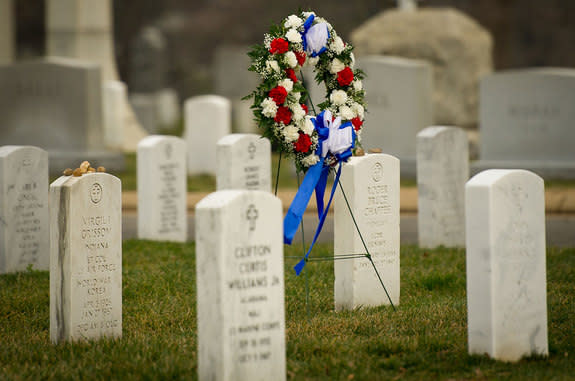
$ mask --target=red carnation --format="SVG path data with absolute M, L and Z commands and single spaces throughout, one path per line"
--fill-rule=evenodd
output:
M 270 47 L 269 52 L 273 54 L 282 54 L 288 51 L 288 43 L 285 39 L 281 38 L 275 38 L 271 43 Z
M 278 123 L 282 122 L 285 124 L 283 125 L 287 125 L 291 122 L 292 114 L 292 113 L 289 108 L 284 106 L 280 106 L 277 111 L 275 118 L 274 116 L 274 121 Z
M 353 126 L 354 126 L 355 131 L 357 131 L 362 127 L 363 123 L 363 121 L 358 117 L 354 117 L 351 121 Z
M 297 77 L 293 69 L 289 68 L 287 69 L 285 69 L 285 70 L 287 77 L 295 83 L 298 81 Z
M 307 115 L 309 111 L 307 105 L 304 104 L 300 104 L 302 108 L 302 110 L 303 108 L 305 112 Z
M 306 134 L 299 132 L 299 137 L 297 141 L 293 143 L 296 151 L 304 153 L 309 151 L 309 149 L 312 144 L 310 137 Z
M 293 52 L 295 53 L 298 63 L 301 67 L 305 62 L 306 58 L 306 53 L 302 51 L 302 52 L 297 51 Z
M 353 80 L 354 78 L 353 72 L 349 67 L 345 67 L 345 68 L 337 73 L 337 79 L 338 83 L 341 87 L 349 85 Z
M 287 91 L 284 87 L 280 86 L 276 86 L 276 87 L 270 90 L 268 94 L 275 102 L 278 106 L 279 105 L 283 104 L 287 96 Z

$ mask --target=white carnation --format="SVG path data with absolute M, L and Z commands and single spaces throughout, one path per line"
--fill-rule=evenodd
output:
M 330 50 L 331 50 L 337 54 L 341 54 L 343 51 L 345 47 L 345 45 L 342 39 L 338 36 L 336 36 L 333 41 L 330 45 Z
M 357 103 L 353 103 L 351 107 L 353 111 L 359 118 L 363 120 L 364 118 L 364 112 L 365 112 L 364 108 L 361 104 Z
M 296 29 L 292 28 L 291 30 L 290 28 L 286 34 L 286 38 L 289 39 L 287 40 L 293 43 L 300 43 L 302 42 L 302 38 L 301 35 Z
M 349 106 L 344 105 L 339 108 L 339 114 L 343 120 L 350 120 L 354 118 L 355 117 L 355 113 L 354 112 Z
M 282 130 L 282 134 L 283 134 L 286 141 L 287 142 L 292 142 L 298 140 L 299 136 L 299 129 L 296 127 L 292 125 L 288 125 Z
M 277 84 L 280 86 L 284 88 L 288 93 L 292 91 L 293 87 L 293 82 L 291 79 L 287 78 L 282 80 Z
M 291 93 L 291 95 L 294 101 L 298 103 L 299 103 L 299 101 L 301 97 L 301 93 L 299 92 L 295 92 Z
M 345 68 L 345 64 L 338 59 L 337 58 L 333 58 L 335 59 L 331 62 L 330 68 L 330 72 L 333 74 L 337 74 L 337 73 Z
M 312 120 L 312 117 L 310 116 L 306 116 L 305 119 L 305 121 L 301 127 L 302 131 L 306 134 L 311 136 L 315 128 L 315 126 Z
M 270 61 L 266 61 L 266 68 L 268 72 L 280 72 L 280 68 L 278 62 L 275 60 L 268 60 Z
M 267 117 L 271 118 L 275 117 L 278 108 L 275 102 L 272 98 L 268 97 L 261 104 L 262 110 L 262 114 Z
M 345 91 L 341 90 L 334 90 L 330 95 L 330 102 L 338 106 L 343 105 L 346 103 L 347 99 L 347 94 Z
M 284 25 L 285 28 L 297 28 L 303 24 L 303 22 L 298 16 L 294 15 L 289 15 L 291 16 L 288 16 Z
M 354 80 L 353 82 L 353 86 L 354 90 L 359 91 L 361 91 L 363 88 L 362 82 L 359 80 Z
M 309 167 L 316 164 L 320 160 L 318 156 L 314 154 L 313 154 L 306 156 L 302 161 L 301 160 L 302 164 Z
M 306 59 L 306 63 L 308 66 L 315 67 L 317 64 L 319 60 L 319 56 L 315 56 L 317 57 L 309 57 Z
M 286 61 L 289 67 L 294 68 L 298 65 L 297 57 L 293 51 L 289 51 L 285 53 L 285 55 Z
M 302 108 L 300 104 L 296 104 L 291 107 L 292 115 L 293 120 L 297 122 L 298 121 L 300 121 L 305 117 L 306 113 L 304 109 Z

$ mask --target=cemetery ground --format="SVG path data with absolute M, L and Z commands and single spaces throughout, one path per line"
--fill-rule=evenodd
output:
M 288 257 L 301 255 L 301 245 L 286 247 L 285 254 L 287 373 L 288 379 L 332 380 L 461 379 L 559 380 L 572 378 L 575 371 L 575 321 L 573 317 L 575 286 L 575 248 L 547 248 L 547 278 L 549 345 L 549 358 L 533 357 L 514 363 L 497 362 L 484 356 L 470 356 L 467 352 L 465 253 L 464 249 L 445 249 L 424 250 L 413 246 L 401 246 L 401 299 L 396 311 L 386 306 L 335 313 L 333 306 L 333 262 L 311 262 L 306 266 L 310 300 L 306 307 L 306 277 L 296 277 L 292 269 L 297 260 Z M 196 318 L 195 247 L 193 243 L 180 244 L 137 240 L 126 240 L 123 247 L 123 337 L 119 339 L 104 339 L 87 342 L 52 345 L 49 338 L 49 274 L 45 271 L 31 271 L 0 276 L 0 375 L 0 379 L 197 379 L 197 339 Z M 312 256 L 330 256 L 333 251 L 333 245 L 317 245 Z

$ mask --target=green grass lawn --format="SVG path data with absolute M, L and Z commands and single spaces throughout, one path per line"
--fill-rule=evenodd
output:
M 468 356 L 467 351 L 465 278 L 465 251 L 449 249 L 422 250 L 412 246 L 403 246 L 401 253 L 401 300 L 396 312 L 389 307 L 368 308 L 342 313 L 333 312 L 333 262 L 314 262 L 307 265 L 310 290 L 309 316 L 305 302 L 305 279 L 294 275 L 291 268 L 297 260 L 286 258 L 286 309 L 287 377 L 294 380 L 399 380 L 456 379 L 571 380 L 575 378 L 575 249 L 549 249 L 547 257 L 547 278 L 549 346 L 550 356 L 546 358 L 531 358 L 512 364 L 494 361 L 482 356 Z M 124 242 L 123 265 L 123 339 L 107 339 L 83 343 L 51 345 L 49 339 L 49 273 L 35 271 L 0 276 L 0 380 L 132 379 L 136 380 L 175 379 L 197 379 L 197 359 L 194 245 L 131 240 Z M 329 255 L 332 246 L 318 245 L 313 255 Z M 301 255 L 297 247 L 286 247 L 286 256 Z

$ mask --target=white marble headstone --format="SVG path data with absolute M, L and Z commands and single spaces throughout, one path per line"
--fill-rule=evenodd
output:
M 286 380 L 286 370 L 282 219 L 281 201 L 269 192 L 240 190 L 224 190 L 210 194 L 196 205 L 196 253 L 198 336 L 198 371 L 200 380 Z
M 255 134 L 230 134 L 219 140 L 217 144 L 217 162 L 216 185 L 217 190 L 232 189 L 241 189 L 271 191 L 271 145 L 268 139 Z
M 122 216 L 121 181 L 112 175 L 105 173 L 85 174 L 81 177 L 61 176 L 50 185 L 50 336 L 52 342 L 72 341 L 104 337 L 120 337 L 122 333 Z
M 469 177 L 469 159 L 467 135 L 464 130 L 455 127 L 433 126 L 424 129 L 417 134 L 417 178 L 418 200 L 418 227 L 419 243 L 421 247 L 431 248 L 443 245 L 447 247 L 463 247 L 465 243 L 465 184 Z
M 172 136 L 151 135 L 143 139 L 138 145 L 137 159 L 138 197 L 138 238 L 145 239 L 185 242 L 187 238 L 187 204 L 186 144 L 183 139 Z
M 29 146 L 2 146 L 0 152 L 0 274 L 5 273 L 26 270 L 29 266 L 37 270 L 49 270 L 49 240 L 48 179 L 48 153 L 40 148 Z
M 216 145 L 219 139 L 231 133 L 231 110 L 230 101 L 223 97 L 214 95 L 206 95 L 189 98 L 184 104 L 185 124 L 184 137 L 187 143 L 188 155 L 188 174 L 192 175 L 201 173 L 216 174 Z
M 368 111 L 365 115 L 365 127 L 362 131 L 362 143 L 366 151 L 371 148 L 380 148 L 384 152 L 395 156 L 401 160 L 401 175 L 415 178 L 416 173 L 416 135 L 420 130 L 433 124 L 433 71 L 431 65 L 425 61 L 386 56 L 367 56 L 358 58 L 357 67 L 366 72 L 366 78 L 363 82 L 366 93 L 366 101 L 368 105 Z
M 124 141 L 124 135 L 125 115 L 124 100 L 127 96 L 126 91 L 126 86 L 122 81 L 109 80 L 104 82 L 103 89 L 103 109 L 104 131 L 104 139 L 105 143 L 109 148 L 122 149 Z
M 518 361 L 521 357 L 533 354 L 548 355 L 547 324 L 545 220 L 544 182 L 540 177 L 531 172 L 523 170 L 500 170 L 495 169 L 482 172 L 472 178 L 466 185 L 466 216 L 468 335 L 469 354 L 487 354 L 493 358 L 505 361 Z
M 340 181 L 360 231 L 361 237 L 356 228 L 340 188 L 336 192 L 334 218 L 334 255 L 366 254 L 361 238 L 363 237 L 373 261 L 390 296 L 394 305 L 399 304 L 400 290 L 400 230 L 399 207 L 400 203 L 399 160 L 391 155 L 383 154 L 370 154 L 360 157 L 352 157 L 343 167 Z M 374 306 L 390 304 L 386 294 L 369 259 L 365 258 L 338 260 L 334 262 L 335 279 L 334 296 L 336 310 L 352 309 L 362 306 Z

